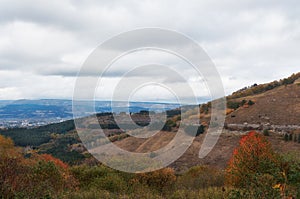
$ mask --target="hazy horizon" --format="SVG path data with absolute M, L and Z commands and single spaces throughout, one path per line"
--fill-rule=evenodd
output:
M 93 100 L 78 100 L 81 101 L 87 101 L 104 102 L 112 102 L 112 101 L 116 102 L 133 103 L 149 103 L 162 104 L 187 105 L 194 105 L 192 104 L 186 103 L 182 103 L 171 101 L 134 101 L 118 100 L 100 99 L 97 99 Z M 22 101 L 22 100 L 27 101 L 35 101 L 52 100 L 69 101 L 73 101 L 73 99 L 59 98 L 30 98 L 32 99 L 26 98 L 28 99 L 0 99 L 0 101 L 7 101 L 11 102 Z M 204 99 L 204 97 L 202 101 L 199 101 L 198 99 L 199 104 L 206 103 L 210 101 L 209 99 Z

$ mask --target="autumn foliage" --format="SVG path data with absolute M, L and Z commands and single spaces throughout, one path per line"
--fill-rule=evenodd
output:
M 13 142 L 11 139 L 0 136 L 0 196 L 4 198 L 36 198 L 53 197 L 67 189 L 71 190 L 75 188 L 76 182 L 71 176 L 67 165 L 58 159 L 46 154 L 42 155 L 34 153 L 29 158 L 25 158 L 22 149 L 15 147 Z
M 164 168 L 159 170 L 147 173 L 145 173 L 137 174 L 136 178 L 135 179 L 141 183 L 151 187 L 155 187 L 161 191 L 166 188 L 170 188 L 171 185 L 176 181 L 176 177 L 175 172 L 172 168 Z
M 234 152 L 232 157 L 225 172 L 225 179 L 228 184 L 224 184 L 224 171 L 210 166 L 196 166 L 191 168 L 184 173 L 176 174 L 172 168 L 166 168 L 152 172 L 132 174 L 117 171 L 100 164 L 92 166 L 84 165 L 70 166 L 62 161 L 48 154 L 40 154 L 36 152 L 25 153 L 24 149 L 16 147 L 11 139 L 0 136 L 0 198 L 110 198 L 231 198 L 229 199 L 237 198 L 286 198 L 292 196 L 295 198 L 300 198 L 300 184 L 299 180 L 300 174 L 300 160 L 297 154 L 284 154 L 280 155 L 273 152 L 272 148 L 266 137 L 259 133 L 255 132 L 250 132 L 241 139 L 238 147 Z
M 269 175 L 273 176 L 278 171 L 275 171 L 277 163 L 276 156 L 272 149 L 271 145 L 267 139 L 262 134 L 252 131 L 243 137 L 240 141 L 239 147 L 234 150 L 233 155 L 230 161 L 226 171 L 227 177 L 227 183 L 236 187 L 246 187 L 257 184 L 260 177 Z
M 254 131 L 251 131 L 246 135 L 241 138 L 239 145 L 234 151 L 231 159 L 226 170 L 226 179 L 227 185 L 238 188 L 237 192 L 233 191 L 234 195 L 243 198 L 280 198 L 280 190 L 272 188 L 277 184 L 282 182 L 282 176 L 280 166 L 280 162 L 278 156 L 272 149 L 271 143 L 267 139 L 264 135 Z
M 41 157 L 40 158 L 45 161 L 47 162 L 51 162 L 54 163 L 54 164 L 62 169 L 67 169 L 68 167 L 68 165 L 60 160 L 61 159 L 54 158 L 52 155 L 48 154 L 43 154 L 39 156 Z

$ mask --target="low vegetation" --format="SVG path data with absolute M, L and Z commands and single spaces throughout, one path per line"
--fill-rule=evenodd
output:
M 247 106 L 251 106 L 255 104 L 256 103 L 251 100 L 248 100 L 248 101 L 244 99 L 243 100 L 239 102 L 240 101 L 227 101 L 227 108 L 236 110 L 237 109 L 240 107 L 245 106 L 245 107 Z
M 291 197 L 300 198 L 300 158 L 296 155 L 292 153 L 288 154 L 278 154 L 274 152 L 271 145 L 265 136 L 260 133 L 254 132 L 250 132 L 240 140 L 240 144 L 234 152 L 227 168 L 223 170 L 209 166 L 195 166 L 183 173 L 178 174 L 171 168 L 166 168 L 152 172 L 146 173 L 134 174 L 126 173 L 114 170 L 100 164 L 93 166 L 83 164 L 76 166 L 71 166 L 52 156 L 47 154 L 38 154 L 33 151 L 30 155 L 26 154 L 22 148 L 15 147 L 12 139 L 0 136 L 0 198 L 162 198 L 196 198 L 280 198 Z
M 290 141 L 300 143 L 300 132 L 298 131 L 291 131 L 293 132 L 288 132 L 284 134 L 283 138 L 286 142 Z

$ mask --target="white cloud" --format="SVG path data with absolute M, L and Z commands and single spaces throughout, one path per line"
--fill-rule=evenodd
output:
M 26 0 L 22 1 L 12 0 L 1 0 L 0 8 L 0 99 L 30 98 L 71 98 L 76 74 L 90 52 L 105 40 L 121 32 L 143 27 L 159 27 L 171 29 L 184 33 L 197 41 L 205 49 L 216 65 L 223 80 L 225 89 L 227 94 L 247 85 L 266 82 L 285 77 L 294 72 L 299 72 L 300 30 L 300 24 L 299 1 L 293 0 L 284 1 L 252 0 L 241 1 L 233 0 L 224 1 L 210 0 L 198 1 L 194 0 L 188 1 L 137 1 L 133 0 L 119 1 L 112 0 L 96 1 L 70 0 L 62 1 L 58 0 L 46 1 Z M 124 69 L 124 65 L 128 66 L 150 62 L 146 55 L 140 55 L 134 58 L 127 57 L 111 71 L 108 89 L 113 89 L 113 83 Z M 149 57 L 166 64 L 177 64 L 184 76 L 190 77 L 190 82 L 195 88 L 199 88 L 193 80 L 197 79 L 182 63 L 158 53 Z M 156 74 L 146 73 L 138 76 L 151 79 Z M 169 76 L 168 83 L 179 84 L 173 78 Z M 143 91 L 142 93 L 149 97 L 154 96 L 149 92 Z M 109 96 L 110 91 L 105 90 L 103 96 Z M 198 83 L 203 84 L 200 78 Z
M 1 70 L 0 73 L 1 80 L 0 78 L 0 99 L 20 99 L 51 98 L 67 99 L 72 97 L 74 87 L 75 79 L 74 77 L 52 76 L 47 76 L 47 77 L 24 71 L 19 71 L 13 70 L 5 71 Z

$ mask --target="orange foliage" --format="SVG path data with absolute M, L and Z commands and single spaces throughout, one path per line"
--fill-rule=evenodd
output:
M 46 161 L 47 162 L 53 162 L 55 165 L 61 167 L 59 168 L 67 169 L 68 167 L 68 165 L 60 160 L 61 159 L 58 159 L 49 154 L 41 154 L 40 157 L 41 159 Z
M 230 114 L 230 113 L 234 112 L 234 109 L 231 109 L 227 108 L 226 111 L 226 115 Z
M 250 183 L 256 183 L 251 180 L 256 180 L 252 177 L 258 174 L 267 173 L 271 173 L 272 169 L 276 163 L 276 158 L 271 146 L 270 142 L 261 134 L 254 131 L 250 131 L 247 135 L 243 136 L 240 142 L 239 147 L 234 150 L 233 155 L 230 161 L 226 170 L 227 181 L 230 185 L 237 186 L 243 186 Z
M 0 136 L 0 147 L 1 151 L 4 149 L 10 148 L 14 146 L 13 142 L 10 138 L 6 138 L 2 136 Z
M 76 184 L 75 179 L 71 176 L 67 165 L 60 160 L 50 155 L 46 154 L 40 155 L 34 154 L 29 158 L 25 158 L 21 148 L 15 147 L 13 142 L 11 139 L 0 136 L 0 197 L 7 198 L 14 198 L 20 195 L 26 198 L 43 198 L 50 193 L 55 195 L 67 188 L 75 188 Z M 51 162 L 55 164 L 48 164 Z

